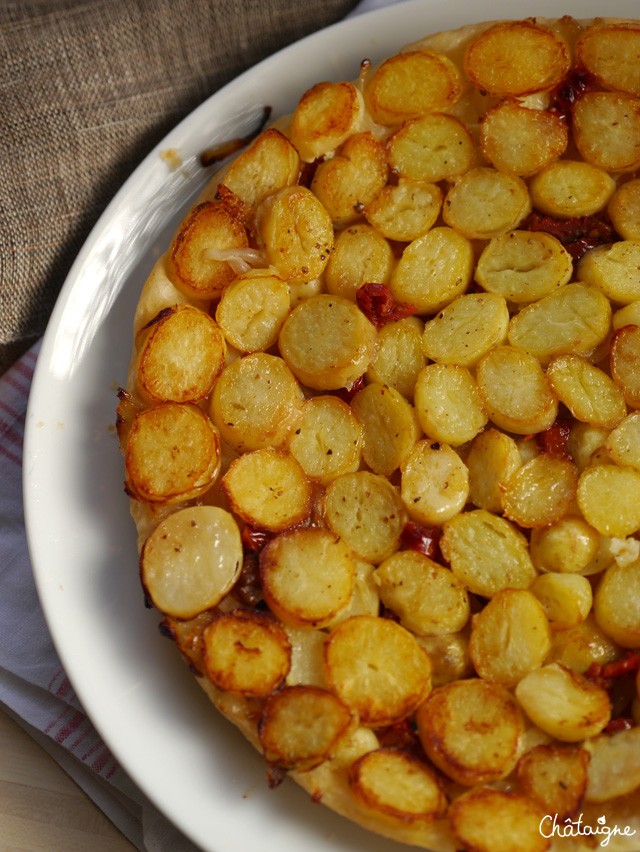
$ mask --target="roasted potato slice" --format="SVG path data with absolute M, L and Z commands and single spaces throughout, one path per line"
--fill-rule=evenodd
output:
M 426 636 L 417 636 L 417 640 L 428 653 L 432 661 L 432 683 L 434 687 L 460 679 L 470 677 L 473 673 L 468 648 L 469 631 L 466 626 L 462 631 Z
M 518 754 L 518 743 L 524 729 L 524 719 L 515 699 L 503 686 L 476 678 L 460 680 L 435 688 L 417 710 L 416 719 L 420 740 L 427 755 L 438 768 L 457 783 L 467 786 L 489 783 L 507 776 L 516 765 Z
M 535 578 L 536 572 L 531 561 L 525 537 L 508 521 L 483 509 L 478 509 L 456 515 L 443 525 L 443 533 L 440 544 L 443 555 L 450 564 L 454 574 L 471 592 L 490 598 L 502 589 L 509 588 L 527 589 Z
M 607 171 L 582 161 L 562 159 L 551 163 L 536 173 L 530 180 L 529 189 L 533 206 L 538 210 L 549 215 L 560 218 L 591 215 L 605 208 L 615 191 L 616 183 Z
M 615 229 L 623 239 L 640 241 L 640 179 L 636 178 L 620 184 L 611 198 L 607 208 L 607 212 Z
M 398 391 L 383 384 L 373 383 L 367 385 L 355 395 L 350 407 L 363 425 L 363 458 L 368 467 L 375 473 L 389 476 L 403 464 L 421 434 L 415 409 Z
M 289 312 L 290 306 L 290 297 L 289 288 L 286 282 L 268 270 L 253 270 L 238 277 L 226 288 L 216 309 L 216 321 L 222 330 L 227 341 L 242 353 L 249 353 L 267 350 L 276 343 L 281 328 Z
M 176 511 L 163 520 L 145 541 L 140 558 L 141 581 L 146 594 L 155 607 L 165 614 L 182 619 L 189 619 L 216 606 L 234 585 L 239 576 L 243 560 L 242 545 L 238 526 L 232 515 L 221 508 L 210 506 L 193 506 Z
M 587 577 L 574 573 L 550 573 L 539 576 L 535 579 L 530 588 L 531 593 L 538 599 L 551 626 L 556 630 L 571 628 L 585 619 L 591 610 L 593 599 L 592 587 Z
M 623 647 L 640 648 L 640 560 L 637 559 L 629 564 L 615 564 L 609 567 L 596 588 L 593 610 L 597 624 L 610 638 Z
M 581 155 L 587 163 L 609 172 L 633 172 L 640 164 L 640 99 L 631 95 L 612 92 L 588 92 L 578 99 L 572 108 L 573 132 L 574 141 Z
M 622 390 L 627 404 L 634 409 L 640 407 L 640 372 L 637 367 L 640 362 L 640 326 L 634 325 L 627 325 L 617 330 L 612 337 L 610 354 L 611 374 L 614 380 Z
M 366 223 L 356 223 L 341 230 L 336 236 L 334 248 L 325 271 L 324 278 L 327 290 L 330 294 L 340 296 L 355 301 L 357 291 L 364 283 L 388 283 L 395 262 L 391 245 L 379 230 Z
M 409 716 L 423 700 L 430 690 L 431 661 L 429 657 L 410 632 L 390 619 L 362 615 L 349 617 L 332 630 L 325 646 L 325 676 L 330 687 L 348 707 L 358 714 L 362 724 L 373 727 L 393 724 Z
M 286 632 L 272 617 L 256 611 L 237 609 L 230 612 L 222 614 L 206 627 L 203 634 L 205 667 L 207 676 L 216 686 L 226 691 L 253 698 L 265 697 L 275 691 L 283 682 L 289 670 L 291 650 Z
M 182 502 L 199 496 L 214 484 L 220 470 L 220 439 L 218 431 L 204 411 L 193 403 L 162 402 L 138 412 L 129 430 L 124 451 L 126 476 L 125 486 L 129 494 L 135 499 L 154 504 Z
M 590 757 L 588 769 L 588 782 L 586 794 L 587 801 L 602 802 L 630 793 L 640 786 L 640 728 L 636 727 L 629 730 L 621 731 L 611 735 L 600 735 L 586 742 L 584 747 Z
M 604 23 L 588 27 L 579 39 L 576 45 L 577 59 L 605 88 L 630 93 L 640 97 L 640 74 L 638 69 L 637 58 L 640 53 L 640 27 L 631 23 Z
M 396 183 L 386 184 L 371 201 L 365 205 L 364 212 L 365 218 L 382 235 L 387 239 L 403 242 L 411 242 L 424 234 L 434 226 L 440 213 L 442 202 L 442 192 L 438 184 L 399 178 Z
M 570 460 L 547 453 L 541 453 L 517 469 L 504 485 L 503 506 L 505 516 L 523 528 L 544 527 L 557 521 L 570 511 L 574 504 L 578 483 L 578 470 Z
M 599 289 L 615 304 L 627 305 L 640 299 L 640 282 L 638 281 L 637 270 L 640 263 L 640 240 L 621 240 L 610 245 L 598 247 L 584 255 L 578 266 L 578 275 L 583 282 Z
M 474 366 L 480 358 L 496 346 L 502 344 L 506 341 L 509 319 L 509 310 L 504 296 L 491 293 L 467 293 L 459 296 L 425 324 L 422 340 L 423 354 L 429 359 L 441 364 L 455 364 L 470 368 Z
M 611 463 L 589 467 L 581 473 L 577 490 L 577 500 L 581 511 L 587 522 L 603 535 L 624 538 L 640 530 L 640 472 L 631 468 L 619 467 Z
M 540 667 L 543 663 L 551 647 L 551 633 L 548 620 L 543 607 L 530 590 L 506 588 L 498 592 L 472 620 L 469 644 L 469 652 L 476 671 L 484 679 L 512 688 L 528 673 Z
M 623 419 L 609 434 L 605 442 L 605 446 L 612 460 L 621 467 L 627 466 L 640 471 L 640 412 L 633 412 Z
M 279 532 L 301 523 L 308 517 L 311 509 L 311 486 L 303 470 L 293 456 L 269 447 L 246 453 L 233 461 L 222 479 L 222 486 L 235 513 L 252 526 L 262 529 Z
M 509 435 L 494 428 L 488 428 L 475 437 L 472 442 L 465 460 L 469 473 L 469 496 L 471 501 L 477 508 L 500 514 L 503 509 L 503 498 L 505 484 L 516 470 L 521 466 L 522 462 L 516 441 Z
M 349 605 L 354 589 L 356 566 L 348 548 L 342 540 L 324 528 L 310 527 L 286 532 L 271 540 L 260 552 L 260 575 L 264 597 L 269 607 L 283 622 L 296 626 L 326 627 L 334 621 Z
M 486 425 L 488 417 L 474 377 L 468 368 L 458 364 L 436 363 L 425 366 L 417 377 L 414 394 L 415 408 L 420 425 L 428 438 L 456 447 L 471 441 Z
M 416 443 L 403 465 L 401 475 L 401 496 L 408 513 L 416 522 L 428 525 L 440 525 L 461 512 L 467 501 L 469 490 L 468 470 L 460 457 L 450 445 L 426 439 Z
M 317 686 L 298 685 L 285 687 L 269 696 L 265 702 L 258 725 L 259 740 L 267 763 L 286 769 L 309 770 L 331 758 L 340 741 L 354 727 L 354 716 L 347 706 L 334 694 Z
M 442 817 L 446 809 L 447 801 L 439 780 L 434 771 L 423 761 L 400 749 L 382 748 L 368 752 L 351 765 L 349 775 L 349 786 L 356 796 L 366 807 L 393 819 L 398 819 L 405 823 L 423 822 Z
M 552 360 L 547 370 L 547 375 L 550 380 L 552 388 L 559 399 L 571 412 L 577 420 L 588 423 L 597 428 L 612 429 L 626 416 L 627 412 L 624 396 L 621 390 L 605 372 L 592 364 L 584 358 L 576 355 L 565 355 Z
M 465 172 L 472 166 L 476 156 L 474 143 L 470 132 L 461 120 L 445 113 L 431 113 L 404 123 L 387 141 L 389 163 L 394 172 L 401 176 L 412 180 L 433 183 L 454 177 Z
M 469 239 L 489 239 L 516 229 L 531 211 L 531 203 L 526 183 L 519 177 L 484 166 L 480 166 L 469 170 L 454 180 L 443 202 L 442 214 L 445 223 Z
M 533 748 L 521 757 L 517 766 L 517 778 L 523 792 L 540 803 L 544 807 L 547 814 L 557 814 L 560 821 L 571 818 L 578 812 L 584 800 L 587 787 L 589 759 L 589 753 L 581 748 L 542 744 Z
M 424 325 L 420 318 L 411 316 L 385 325 L 378 332 L 378 348 L 366 374 L 367 381 L 380 383 L 396 389 L 409 401 L 413 401 L 415 384 L 419 373 L 425 363 L 422 347 L 422 337 L 424 330 Z
M 546 572 L 557 572 L 561 574 L 581 574 L 596 556 L 600 542 L 600 534 L 582 518 L 577 515 L 566 514 L 556 522 L 544 527 L 531 530 L 530 551 L 533 563 L 538 570 Z
M 308 399 L 303 405 L 299 421 L 289 440 L 289 450 L 299 463 L 309 478 L 326 484 L 341 474 L 358 470 L 362 456 L 363 430 L 362 424 L 349 405 L 334 395 L 320 395 Z
M 539 831 L 546 818 L 543 807 L 535 800 L 519 793 L 487 788 L 481 788 L 465 794 L 457 799 L 450 808 L 449 816 L 455 835 L 464 848 L 478 852 L 510 852 L 516 848 L 521 852 L 545 852 L 550 846 L 550 838 Z
M 291 139 L 304 161 L 310 162 L 336 149 L 358 129 L 362 121 L 364 110 L 362 95 L 356 86 L 348 82 L 320 82 L 309 89 L 302 95 L 293 113 L 289 130 Z
M 572 627 L 562 630 L 553 632 L 551 649 L 548 656 L 547 663 L 556 662 L 583 675 L 593 663 L 603 664 L 617 659 L 620 654 L 620 647 L 598 626 L 592 612 L 585 620 Z

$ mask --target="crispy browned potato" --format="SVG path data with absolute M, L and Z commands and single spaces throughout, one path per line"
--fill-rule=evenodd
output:
M 636 61 L 640 47 L 640 28 L 636 23 L 603 23 L 589 27 L 580 37 L 576 46 L 576 54 L 578 59 L 587 70 L 596 77 L 605 88 L 640 95 L 640 75 Z
M 640 100 L 632 95 L 614 92 L 587 92 L 572 107 L 574 141 L 580 153 L 586 162 L 604 170 L 614 172 L 633 172 L 640 164 L 640 152 L 637 142 L 640 132 Z
M 638 366 L 640 355 L 640 326 L 634 325 L 626 325 L 616 331 L 612 337 L 610 360 L 612 377 L 621 389 L 628 405 L 634 408 L 640 407 L 640 373 Z
M 359 89 L 351 83 L 343 82 L 321 82 L 308 89 L 301 97 L 293 113 L 289 132 L 292 141 L 304 161 L 310 162 L 334 150 L 357 130 L 363 118 L 363 100 Z
M 517 776 L 519 784 L 527 795 L 536 800 L 544 807 L 547 814 L 557 814 L 559 821 L 574 817 L 581 807 L 586 793 L 588 776 L 589 756 L 588 752 L 581 748 L 550 745 L 539 745 L 530 750 L 520 758 L 517 767 Z
M 544 527 L 559 520 L 568 513 L 574 504 L 578 483 L 578 470 L 570 460 L 556 457 L 549 453 L 541 453 L 517 469 L 504 484 L 503 507 L 505 516 L 523 528 Z
M 473 139 L 465 124 L 455 117 L 444 113 L 431 113 L 420 118 L 405 122 L 388 140 L 389 163 L 394 172 L 403 177 L 416 181 L 424 181 L 432 183 L 451 178 L 468 170 L 474 162 L 476 157 Z
M 480 144 L 484 155 L 493 166 L 502 171 L 524 177 L 533 175 L 561 155 L 566 149 L 568 142 L 567 125 L 560 117 L 546 110 L 528 108 L 516 102 L 508 100 L 489 110 L 483 117 L 480 128 Z
M 462 796 L 454 802 L 448 812 L 455 835 L 465 848 L 477 852 L 510 852 L 516 848 L 520 852 L 545 852 L 550 846 L 550 838 L 544 835 L 552 829 L 544 824 L 545 834 L 539 830 L 546 817 L 543 807 L 533 799 L 519 793 L 481 787 Z

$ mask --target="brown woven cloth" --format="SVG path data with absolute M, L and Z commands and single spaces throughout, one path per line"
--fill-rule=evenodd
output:
M 195 106 L 242 71 L 286 45 L 341 18 L 356 6 L 357 0 L 193 0 L 58 0 L 22 2 L 0 1 L 0 325 L 0 374 L 43 332 L 58 293 L 76 255 L 95 221 L 121 184 L 154 145 Z

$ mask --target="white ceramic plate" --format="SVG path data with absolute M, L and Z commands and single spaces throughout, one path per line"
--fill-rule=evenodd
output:
M 77 259 L 61 293 L 45 337 L 34 380 L 27 421 L 24 473 L 27 531 L 37 587 L 54 642 L 81 701 L 116 758 L 154 803 L 194 842 L 210 852 L 268 852 L 303 849 L 307 852 L 391 852 L 407 848 L 370 835 L 309 801 L 308 797 L 288 781 L 276 790 L 267 789 L 263 762 L 234 728 L 215 713 L 172 647 L 157 633 L 158 615 L 144 609 L 138 577 L 134 530 L 123 491 L 122 465 L 113 428 L 117 386 L 125 381 L 131 345 L 131 322 L 140 289 L 156 257 L 164 248 L 182 214 L 208 176 L 198 164 L 198 154 L 212 144 L 247 135 L 258 123 L 265 105 L 273 106 L 273 117 L 289 112 L 305 88 L 322 79 L 355 79 L 362 59 L 378 60 L 424 34 L 478 20 L 519 16 L 572 14 L 576 17 L 637 14 L 634 0 L 563 0 L 531 0 L 527 3 L 510 0 L 413 0 L 332 26 L 280 52 L 238 78 L 195 110 L 145 159 L 105 211 Z M 171 172 L 161 154 L 175 148 L 184 162 L 179 171 Z

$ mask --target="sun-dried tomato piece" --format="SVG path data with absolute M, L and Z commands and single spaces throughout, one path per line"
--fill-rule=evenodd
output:
M 585 69 L 572 68 L 552 92 L 550 111 L 566 120 L 570 120 L 572 107 L 580 97 L 595 87 L 595 77 Z
M 245 606 L 252 608 L 258 607 L 263 601 L 262 585 L 260 580 L 259 569 L 259 560 L 257 554 L 253 552 L 245 552 L 243 562 L 240 574 L 233 590 L 235 595 L 240 603 Z
M 254 553 L 259 553 L 273 536 L 273 534 L 265 530 L 252 527 L 247 525 L 242 529 L 241 537 L 244 549 Z
M 623 676 L 640 670 L 640 653 L 634 652 L 627 652 L 622 657 L 615 661 L 602 665 L 600 675 L 606 678 L 614 678 Z
M 604 731 L 606 733 L 615 733 L 621 731 L 628 730 L 636 726 L 633 719 L 629 717 L 618 717 L 613 719 L 605 726 Z
M 608 218 L 602 213 L 563 219 L 559 219 L 533 211 L 521 226 L 523 230 L 540 231 L 550 234 L 558 239 L 571 255 L 574 260 L 579 260 L 586 251 L 599 245 L 615 242 L 619 237 Z
M 567 420 L 559 419 L 547 429 L 536 434 L 536 441 L 541 450 L 555 457 L 570 459 L 571 457 L 567 447 L 571 432 L 571 423 Z
M 356 301 L 360 309 L 378 330 L 388 323 L 399 320 L 416 313 L 415 307 L 411 304 L 396 301 L 387 285 L 376 283 L 366 283 L 359 288 L 356 293 Z
M 342 388 L 332 391 L 332 393 L 348 404 L 350 404 L 355 395 L 365 386 L 365 378 L 363 374 L 348 388 Z
M 433 559 L 437 555 L 439 539 L 441 534 L 440 528 L 426 526 L 410 521 L 405 524 L 400 536 L 400 547 L 404 549 L 417 551 Z

